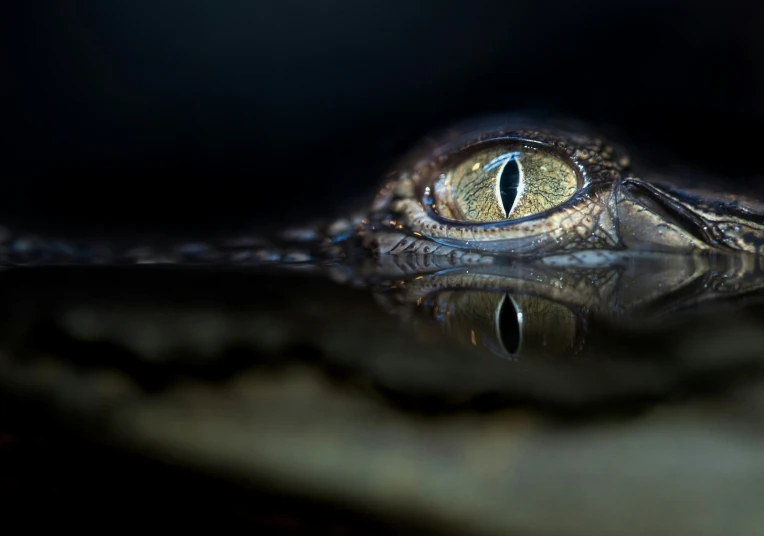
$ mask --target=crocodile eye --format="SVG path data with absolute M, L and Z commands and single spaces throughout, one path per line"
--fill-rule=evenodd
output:
M 499 144 L 453 157 L 452 165 L 445 168 L 433 185 L 434 207 L 442 217 L 469 222 L 496 222 L 521 218 L 538 214 L 553 208 L 571 198 L 579 188 L 579 177 L 574 168 L 562 158 L 543 149 L 521 144 Z

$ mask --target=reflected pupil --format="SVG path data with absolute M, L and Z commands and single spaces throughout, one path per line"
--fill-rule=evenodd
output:
M 520 328 L 517 310 L 512 299 L 507 295 L 503 301 L 499 314 L 498 324 L 500 341 L 508 353 L 512 354 L 516 354 L 520 343 Z
M 520 171 L 517 161 L 513 158 L 506 163 L 499 179 L 499 188 L 502 204 L 508 217 L 516 198 L 518 192 L 520 177 Z

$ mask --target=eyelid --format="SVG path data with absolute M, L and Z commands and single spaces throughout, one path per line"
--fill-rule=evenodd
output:
M 496 158 L 490 162 L 484 167 L 484 171 L 490 171 L 499 166 L 505 163 L 506 161 L 519 154 L 519 152 L 508 152 L 506 154 Z
M 440 145 L 437 150 L 428 157 L 417 158 L 418 164 L 414 166 L 415 174 L 420 177 L 418 193 L 420 198 L 426 187 L 430 185 L 443 169 L 453 162 L 461 153 L 465 153 L 485 145 L 502 143 L 515 144 L 519 147 L 544 151 L 549 153 L 568 163 L 577 175 L 580 189 L 590 184 L 591 180 L 585 167 L 580 162 L 576 160 L 574 152 L 565 150 L 561 147 L 559 142 L 547 141 L 516 135 L 500 135 L 481 137 L 474 133 L 475 138 L 467 142 L 455 143 L 451 141 Z

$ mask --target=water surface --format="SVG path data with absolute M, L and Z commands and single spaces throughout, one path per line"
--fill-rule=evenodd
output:
M 238 508 L 257 513 L 264 492 L 294 519 L 326 511 L 363 533 L 362 520 L 377 519 L 401 530 L 415 526 L 446 533 L 664 534 L 721 533 L 735 525 L 737 534 L 755 534 L 763 521 L 758 502 L 764 480 L 760 424 L 764 339 L 757 259 L 668 256 L 645 256 L 537 263 L 501 261 L 468 269 L 401 275 L 404 270 L 371 268 L 372 259 L 346 265 L 273 267 L 267 270 L 162 267 L 9 269 L 3 272 L 0 384 L 13 412 L 36 410 L 26 428 L 40 433 L 52 415 L 77 437 L 196 474 L 200 471 L 229 486 Z M 168 487 L 190 505 L 208 508 L 230 521 L 232 502 L 216 502 L 210 483 L 189 487 L 168 476 Z

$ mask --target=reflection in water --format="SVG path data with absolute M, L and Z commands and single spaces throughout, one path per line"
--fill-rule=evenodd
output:
M 435 294 L 424 299 L 417 306 L 419 315 L 436 320 L 446 333 L 462 343 L 482 346 L 499 356 L 513 359 L 523 354 L 550 353 L 557 355 L 576 351 L 576 339 L 580 323 L 578 317 L 564 305 L 537 296 L 503 293 L 496 291 L 451 290 Z
M 739 305 L 744 297 L 753 298 L 764 285 L 764 278 L 755 258 L 746 256 L 627 255 L 601 257 L 602 264 L 577 256 L 548 258 L 544 260 L 519 262 L 496 258 L 487 263 L 461 268 L 434 270 L 430 273 L 392 274 L 387 282 L 379 280 L 373 286 L 378 298 L 388 311 L 419 326 L 435 322 L 447 336 L 462 344 L 480 347 L 495 355 L 513 360 L 542 357 L 562 357 L 585 354 L 592 342 L 589 327 L 592 320 L 622 330 L 631 330 L 676 317 L 684 312 L 712 311 Z
M 549 506 L 570 512 L 569 481 L 584 490 L 579 508 L 592 527 L 610 511 L 615 531 L 636 496 L 657 512 L 668 493 L 685 506 L 680 518 L 694 520 L 699 505 L 722 505 L 719 527 L 744 504 L 747 522 L 760 512 L 758 490 L 749 483 L 762 481 L 761 440 L 754 432 L 760 416 L 762 338 L 754 316 L 746 336 L 720 312 L 757 295 L 764 279 L 751 259 L 672 256 L 602 257 L 602 264 L 583 256 L 519 262 L 497 258 L 471 265 L 384 264 L 386 258 L 328 266 L 302 264 L 300 270 L 330 273 L 361 291 L 303 277 L 262 278 L 225 271 L 220 278 L 193 270 L 55 271 L 6 271 L 1 328 L 8 334 L 0 356 L 0 387 L 20 398 L 43 401 L 79 427 L 103 433 L 106 439 L 181 466 L 207 469 L 211 474 L 282 486 L 285 491 L 360 504 L 392 516 L 414 503 L 418 520 L 422 511 L 460 513 L 465 525 L 500 527 L 485 533 L 513 534 L 532 511 L 533 520 L 550 520 L 548 534 L 560 533 Z M 657 333 L 649 327 L 686 311 L 711 311 L 700 333 L 670 329 Z M 651 337 L 631 355 L 620 355 L 621 346 L 607 346 L 606 335 L 644 326 Z M 440 344 L 420 344 L 408 331 L 486 350 L 486 358 Z M 570 356 L 590 355 L 600 341 L 614 360 L 570 364 Z M 708 392 L 711 383 L 715 394 L 728 393 L 711 412 L 709 403 L 678 403 Z M 386 317 L 368 298 L 371 290 L 394 316 Z M 537 357 L 563 358 L 538 365 Z M 241 504 L 260 504 L 247 496 Z M 653 412 L 656 402 L 671 401 Z M 656 498 L 654 490 L 669 490 Z

